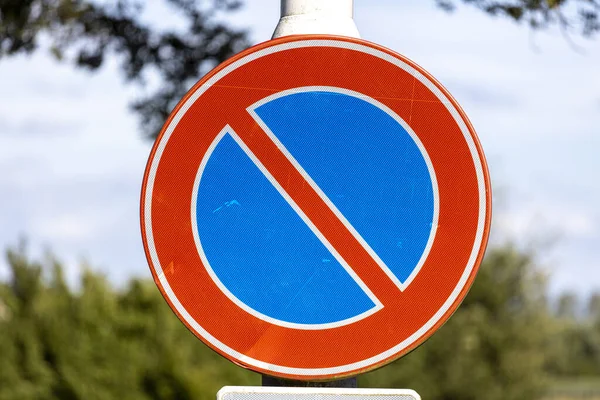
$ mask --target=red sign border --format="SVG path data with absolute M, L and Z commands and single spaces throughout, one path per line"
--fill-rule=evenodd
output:
M 466 115 L 451 95 L 428 73 L 406 58 L 384 47 L 362 40 L 340 37 L 320 35 L 303 35 L 277 39 L 257 45 L 237 55 L 220 65 L 204 77 L 190 90 L 173 111 L 164 126 L 151 152 L 143 180 L 141 210 L 142 233 L 144 240 L 144 247 L 153 277 L 162 294 L 173 310 L 189 329 L 214 350 L 233 361 L 262 373 L 295 379 L 331 379 L 355 375 L 381 366 L 411 351 L 424 341 L 448 319 L 455 311 L 470 288 L 486 248 L 491 218 L 491 191 L 486 162 L 478 139 Z M 216 344 L 210 339 L 219 340 L 208 334 L 202 336 L 179 311 L 173 302 L 176 297 L 170 287 L 165 287 L 161 281 L 161 271 L 167 267 L 154 262 L 150 249 L 155 243 L 149 243 L 146 216 L 147 191 L 153 165 L 158 163 L 155 158 L 167 131 L 194 93 L 210 79 L 234 63 L 264 49 L 279 45 L 307 40 L 336 41 L 348 42 L 367 47 L 386 54 L 413 68 L 441 92 L 457 112 L 469 133 L 477 152 L 484 180 L 483 184 L 484 194 L 479 193 L 485 204 L 482 218 L 480 206 L 479 221 L 483 226 L 479 248 L 470 273 L 466 281 L 450 307 L 437 320 L 429 329 L 400 350 L 367 365 L 356 366 L 351 365 L 333 368 L 321 368 L 329 372 L 316 373 L 317 369 L 311 368 L 307 369 L 291 367 L 273 368 L 278 366 L 255 360 L 232 349 L 228 352 Z

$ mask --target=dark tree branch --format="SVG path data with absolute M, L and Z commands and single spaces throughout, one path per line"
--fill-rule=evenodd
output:
M 177 102 L 200 76 L 214 66 L 240 51 L 248 45 L 245 31 L 232 29 L 217 20 L 218 12 L 234 10 L 240 6 L 240 2 L 235 0 L 214 0 L 203 2 L 192 0 L 165 0 L 167 4 L 182 16 L 186 29 L 182 31 L 158 31 L 141 23 L 138 17 L 142 7 L 131 0 L 121 0 L 111 6 L 107 6 L 87 0 L 0 0 L 0 57 L 32 52 L 37 48 L 40 33 L 48 35 L 53 43 L 51 50 L 60 60 L 67 51 L 75 54 L 73 62 L 78 66 L 92 71 L 101 67 L 108 54 L 115 54 L 122 59 L 121 67 L 127 82 L 142 82 L 147 71 L 152 70 L 160 75 L 161 85 L 156 92 L 133 103 L 131 108 L 139 114 L 144 134 L 151 138 L 155 138 L 166 118 Z
M 454 11 L 458 2 L 473 6 L 493 16 L 505 16 L 517 22 L 524 22 L 534 29 L 543 29 L 556 24 L 565 31 L 572 31 L 587 37 L 595 36 L 600 30 L 600 21 L 598 15 L 600 11 L 600 0 L 504 0 L 500 1 L 484 0 L 436 0 L 436 4 L 441 8 L 447 11 Z

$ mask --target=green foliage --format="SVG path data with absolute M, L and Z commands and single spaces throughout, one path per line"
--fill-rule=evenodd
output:
M 600 32 L 600 2 L 596 0 L 512 0 L 508 1 L 482 0 L 461 0 L 463 3 L 474 6 L 491 15 L 495 16 L 499 15 L 508 17 L 518 22 L 524 22 L 534 29 L 545 28 L 556 24 L 565 31 L 575 31 L 579 34 L 590 37 Z M 455 9 L 456 0 L 436 0 L 437 4 L 444 9 L 450 11 Z
M 85 269 L 75 290 L 66 284 L 62 266 L 50 255 L 40 262 L 29 259 L 23 248 L 7 252 L 12 278 L 0 284 L 0 400 L 19 399 L 214 399 L 217 390 L 226 385 L 260 385 L 260 377 L 229 362 L 206 347 L 187 330 L 170 310 L 151 280 L 133 280 L 118 290 L 97 273 Z M 383 368 L 359 377 L 359 387 L 413 388 L 427 400 L 516 400 L 539 399 L 554 395 L 564 399 L 570 393 L 596 393 L 597 378 L 600 374 L 600 317 L 598 313 L 599 295 L 590 297 L 584 314 L 551 312 L 546 297 L 545 278 L 537 267 L 533 256 L 510 245 L 490 250 L 470 292 L 454 316 L 424 344 L 405 357 Z M 571 384 L 587 377 L 586 386 Z M 562 301 L 570 305 L 574 299 Z
M 84 273 L 77 291 L 71 290 L 65 283 L 61 266 L 49 257 L 43 264 L 29 260 L 23 251 L 10 251 L 8 257 L 12 272 L 12 280 L 0 285 L 0 399 L 211 399 L 222 386 L 229 384 L 258 385 L 259 377 L 230 363 L 203 345 L 179 322 L 160 295 L 153 282 L 134 280 L 124 289 L 116 290 L 100 275 L 88 271 Z
M 553 327 L 551 341 L 553 346 L 548 350 L 549 355 L 546 368 L 552 375 L 567 379 L 593 377 L 600 377 L 600 314 L 598 310 L 600 294 L 590 296 L 587 308 L 583 310 L 584 316 L 577 312 L 577 296 L 568 293 L 559 297 L 557 308 L 553 322 Z

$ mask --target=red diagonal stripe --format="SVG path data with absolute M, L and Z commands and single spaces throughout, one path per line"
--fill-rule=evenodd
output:
M 313 188 L 251 116 L 248 112 L 230 124 L 234 131 L 305 214 L 312 222 L 325 238 L 329 242 L 384 306 L 396 301 L 401 292 L 347 228 L 339 219 Z

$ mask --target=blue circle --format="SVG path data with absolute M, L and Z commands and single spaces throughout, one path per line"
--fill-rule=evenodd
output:
M 255 111 L 258 116 L 401 283 L 406 281 L 415 269 L 429 241 L 434 215 L 434 197 L 432 180 L 425 160 L 418 146 L 401 124 L 384 110 L 363 99 L 343 93 L 319 90 L 289 93 L 259 106 Z M 196 206 L 197 228 L 202 250 L 216 277 L 237 300 L 258 313 L 272 319 L 288 323 L 309 325 L 338 323 L 361 315 L 376 307 L 376 300 L 366 293 L 297 214 L 228 132 L 221 138 L 206 163 L 199 185 Z

